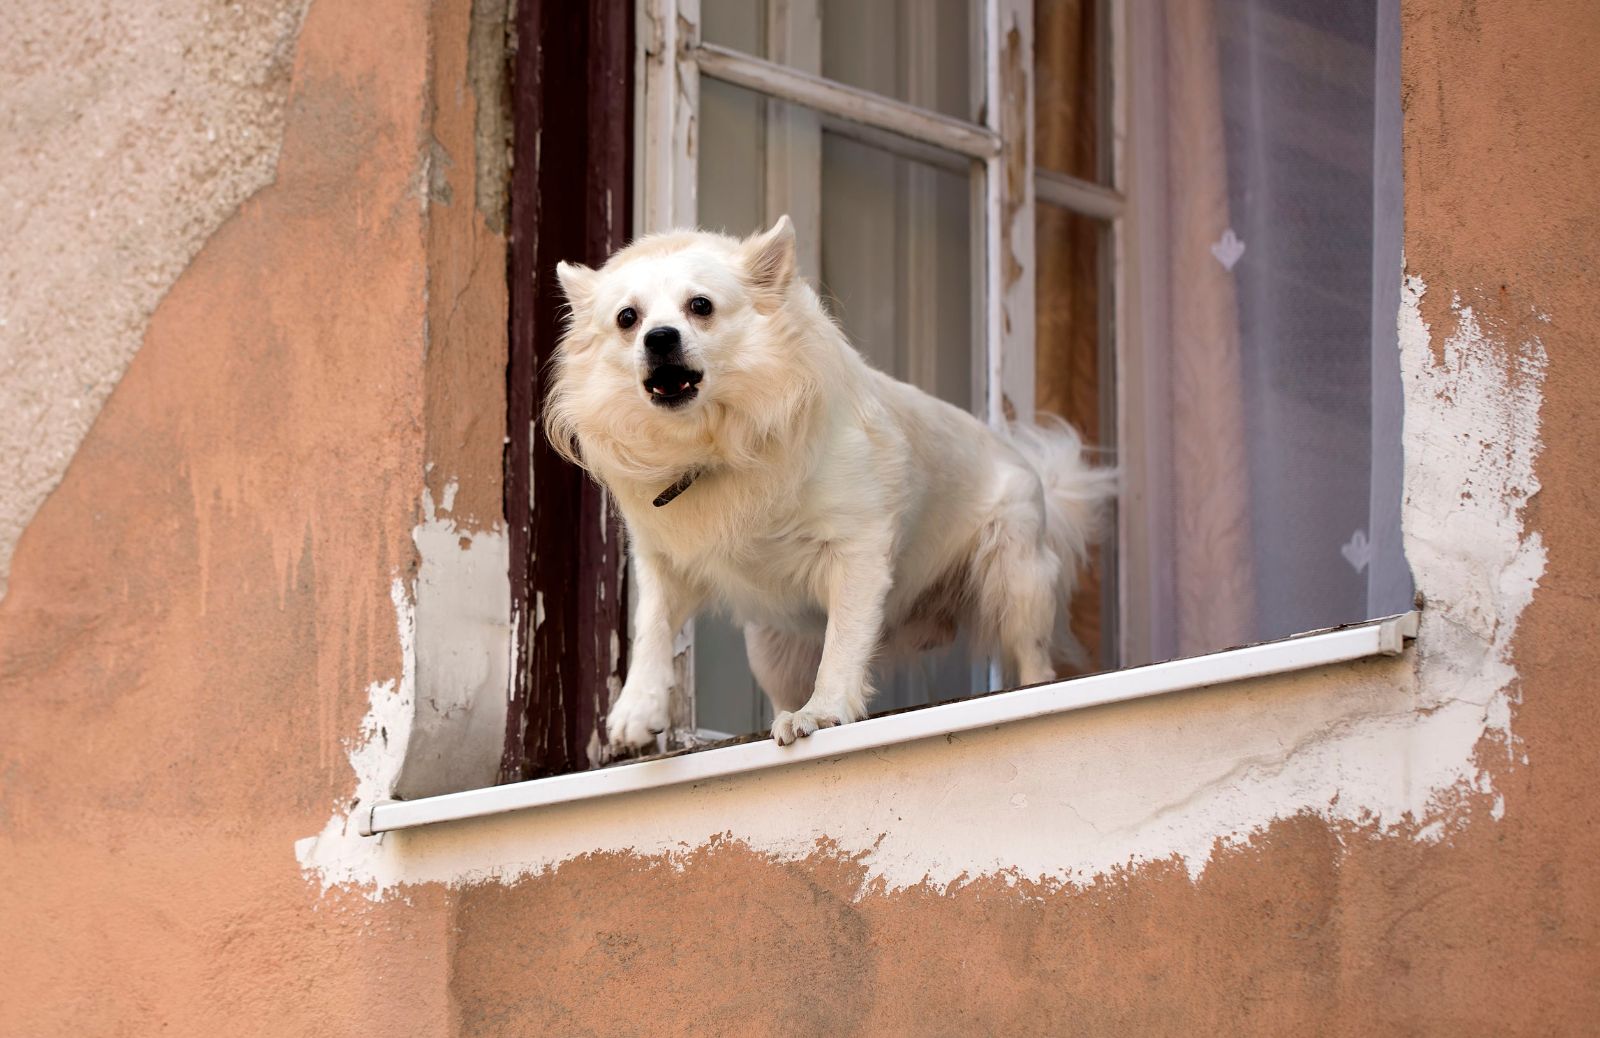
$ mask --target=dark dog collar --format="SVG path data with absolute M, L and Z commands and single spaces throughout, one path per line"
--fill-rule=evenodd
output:
M 687 490 L 700 474 L 698 470 L 690 470 L 682 475 L 678 480 L 659 494 L 653 501 L 654 507 L 660 508 L 670 503 Z

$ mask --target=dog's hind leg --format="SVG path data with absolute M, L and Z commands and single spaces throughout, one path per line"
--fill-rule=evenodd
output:
M 1062 578 L 1062 564 L 1043 537 L 1043 513 L 1036 479 L 1032 487 L 1020 486 L 1003 498 L 1001 507 L 983 530 L 974 560 L 974 581 L 981 627 L 996 640 L 1015 669 L 1020 684 L 1027 686 L 1056 678 L 1052 657 L 1059 582 Z
M 801 633 L 780 630 L 757 624 L 749 624 L 744 627 L 747 652 L 752 672 L 772 703 L 775 713 L 800 709 L 809 698 L 813 690 L 822 653 L 822 639 Z

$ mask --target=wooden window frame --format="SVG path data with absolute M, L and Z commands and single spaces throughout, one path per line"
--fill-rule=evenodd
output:
M 509 532 L 514 655 L 500 781 L 512 782 L 582 770 L 598 763 L 605 714 L 627 664 L 626 566 L 622 523 L 601 488 L 550 448 L 538 426 L 539 408 L 562 320 L 562 303 L 554 272 L 558 259 L 598 264 L 627 241 L 632 218 L 634 19 L 633 0 L 518 0 L 511 70 L 514 146 L 510 192 L 510 302 L 505 506 Z

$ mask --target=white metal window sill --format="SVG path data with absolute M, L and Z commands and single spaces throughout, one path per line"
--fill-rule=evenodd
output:
M 1417 632 L 1418 613 L 1411 613 L 1206 655 L 1054 682 L 878 717 L 820 731 L 785 748 L 765 739 L 588 771 L 407 801 L 379 801 L 358 817 L 363 835 L 716 779 L 934 737 L 1092 707 L 1380 656 L 1396 656 Z

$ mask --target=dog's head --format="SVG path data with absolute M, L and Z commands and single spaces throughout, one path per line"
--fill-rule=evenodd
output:
M 707 232 L 678 232 L 648 237 L 620 251 L 598 270 L 565 261 L 556 270 L 571 311 L 569 325 L 558 354 L 556 382 L 548 409 L 552 443 L 569 453 L 572 439 L 585 440 L 602 428 L 631 456 L 663 454 L 674 443 L 703 437 L 712 415 L 758 405 L 784 377 L 786 338 L 774 325 L 795 293 L 795 241 L 787 215 L 767 231 L 743 240 Z
M 768 232 L 742 241 L 702 231 L 648 238 L 618 252 L 599 271 L 566 261 L 557 265 L 558 277 L 571 309 L 571 327 L 563 349 L 571 354 L 590 353 L 590 362 L 629 376 L 637 401 L 660 411 L 684 411 L 717 391 L 718 377 L 739 370 L 751 349 L 757 347 L 767 318 L 782 304 L 794 276 L 795 254 L 793 228 L 785 215 Z

